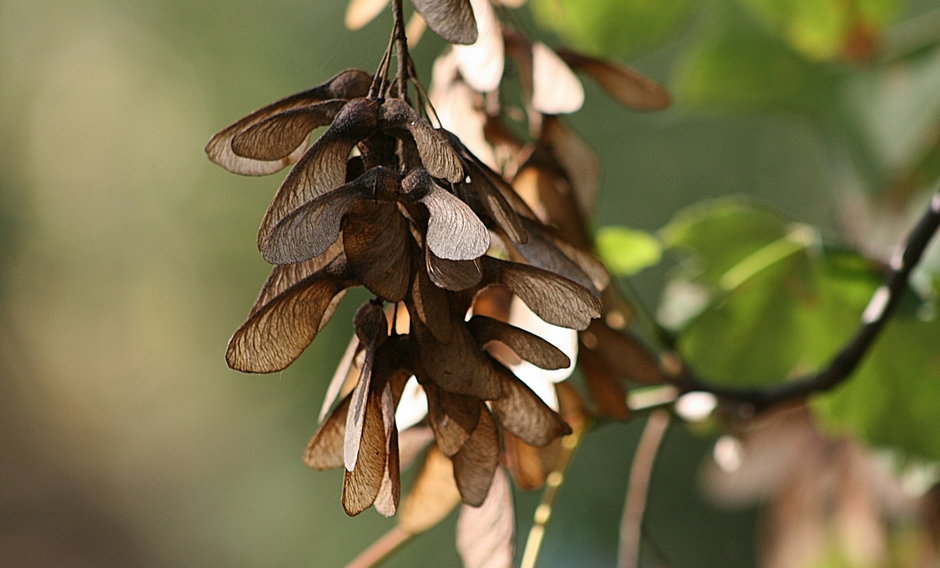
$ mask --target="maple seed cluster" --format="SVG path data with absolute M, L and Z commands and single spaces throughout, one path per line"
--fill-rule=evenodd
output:
M 396 407 L 408 379 L 414 375 L 427 397 L 427 418 L 439 450 L 452 461 L 455 483 L 465 504 L 480 505 L 486 497 L 499 461 L 502 434 L 540 447 L 571 431 L 566 423 L 490 352 L 495 341 L 544 370 L 569 367 L 569 358 L 551 343 L 510 324 L 481 314 L 474 304 L 496 286 L 512 293 L 547 323 L 582 330 L 601 312 L 597 291 L 547 269 L 548 265 L 570 264 L 544 227 L 504 181 L 470 153 L 452 133 L 434 127 L 409 104 L 396 85 L 358 70 L 346 70 L 319 86 L 268 105 L 219 132 L 206 146 L 210 159 L 234 173 L 266 175 L 294 163 L 262 220 L 257 242 L 264 259 L 276 265 L 244 323 L 231 338 L 226 356 L 231 368 L 249 372 L 275 372 L 293 363 L 328 320 L 346 289 L 362 285 L 375 296 L 355 314 L 359 374 L 353 388 L 325 418 L 304 455 L 309 466 L 319 469 L 346 467 L 342 505 L 352 515 L 373 505 L 386 516 L 395 513 L 399 500 L 399 464 Z M 516 259 L 530 241 L 539 248 L 544 267 L 486 255 L 491 249 Z M 308 149 L 306 142 L 312 130 L 329 126 Z

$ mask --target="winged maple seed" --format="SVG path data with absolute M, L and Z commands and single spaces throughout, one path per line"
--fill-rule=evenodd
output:
M 363 286 L 374 297 L 359 308 L 354 321 L 355 336 L 328 388 L 318 428 L 303 456 L 313 469 L 345 468 L 341 505 L 352 516 L 372 506 L 383 515 L 396 514 L 401 500 L 400 471 L 433 439 L 410 496 L 406 498 L 401 525 L 411 534 L 434 524 L 459 502 L 482 510 L 462 516 L 460 548 L 465 560 L 482 556 L 471 543 L 476 533 L 500 540 L 500 556 L 511 560 L 511 502 L 501 463 L 522 488 L 540 487 L 553 467 L 559 439 L 572 431 L 560 414 L 576 416 L 582 404 L 556 383 L 570 376 L 579 348 L 587 355 L 588 385 L 602 411 L 624 417 L 623 370 L 635 367 L 617 362 L 598 316 L 611 311 L 600 300 L 609 278 L 604 267 L 591 255 L 583 221 L 592 206 L 597 176 L 594 154 L 553 114 L 577 110 L 584 96 L 572 67 L 594 75 L 617 98 L 651 108 L 661 104 L 661 88 L 619 67 L 565 51 L 556 52 L 503 28 L 488 0 L 413 0 L 417 15 L 448 42 L 465 44 L 436 67 L 432 98 L 458 134 L 432 125 L 407 47 L 402 0 L 391 1 L 395 32 L 375 74 L 347 69 L 318 86 L 263 107 L 215 134 L 205 149 L 211 161 L 242 175 L 268 175 L 292 164 L 261 221 L 257 243 L 263 258 L 275 266 L 244 322 L 229 341 L 225 359 L 233 369 L 257 373 L 276 372 L 289 366 L 317 336 L 348 289 Z M 525 145 L 513 136 L 495 97 L 504 72 L 504 53 L 517 61 L 534 144 Z M 346 21 L 361 27 L 389 2 L 358 0 L 351 3 Z M 421 104 L 411 104 L 408 91 L 413 83 Z M 398 60 L 397 76 L 389 78 L 390 63 Z M 548 89 L 547 76 L 564 89 Z M 577 329 L 594 331 L 578 340 Z M 325 129 L 309 144 L 313 131 Z

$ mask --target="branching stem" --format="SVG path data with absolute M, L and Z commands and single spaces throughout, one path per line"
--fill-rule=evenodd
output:
M 747 389 L 738 389 L 723 387 L 698 376 L 686 366 L 682 367 L 672 382 L 684 391 L 705 391 L 726 399 L 746 403 L 752 406 L 754 412 L 760 412 L 780 403 L 804 397 L 816 392 L 823 392 L 838 386 L 854 372 L 898 306 L 909 281 L 911 272 L 920 261 L 928 245 L 940 226 L 940 190 L 931 199 L 927 209 L 902 245 L 897 248 L 890 261 L 889 271 L 881 285 L 875 291 L 861 317 L 861 325 L 855 334 L 835 356 L 826 367 L 811 375 L 766 387 Z

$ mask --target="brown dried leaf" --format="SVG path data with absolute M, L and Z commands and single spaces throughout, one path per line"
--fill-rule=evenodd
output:
M 425 247 L 425 262 L 427 273 L 433 283 L 440 288 L 452 291 L 458 291 L 467 289 L 477 285 L 482 278 L 482 274 L 479 260 L 475 259 L 467 261 L 457 261 L 442 259 L 433 254 L 429 248 Z
M 332 314 L 339 296 L 355 283 L 334 272 L 331 265 L 292 286 L 255 311 L 230 339 L 225 358 L 231 368 L 245 372 L 266 373 L 282 370 L 297 358 L 317 334 Z
M 505 59 L 501 25 L 489 0 L 470 0 L 475 17 L 478 35 L 476 41 L 470 45 L 456 45 L 453 49 L 457 59 L 457 66 L 465 82 L 478 92 L 492 92 L 498 88 L 502 77 Z
M 540 42 L 534 42 L 531 47 L 533 87 L 531 104 L 534 109 L 540 113 L 549 115 L 573 113 L 582 107 L 584 100 L 584 92 L 583 87 L 571 69 L 552 49 Z
M 350 400 L 348 395 L 330 414 L 326 420 L 320 426 L 309 442 L 303 456 L 303 461 L 308 467 L 319 470 L 326 470 L 344 466 L 343 452 L 345 432 L 345 426 Z
M 435 446 L 430 446 L 423 465 L 409 493 L 402 504 L 399 519 L 399 526 L 410 534 L 419 534 L 441 522 L 460 501 L 460 496 L 455 483 L 452 462 Z
M 282 183 L 262 221 L 258 237 L 259 249 L 274 226 L 290 213 L 302 205 L 345 184 L 347 159 L 355 144 L 369 135 L 376 125 L 377 102 L 366 99 L 354 99 L 346 104 L 330 126 L 304 155 Z
M 559 49 L 557 54 L 575 70 L 582 71 L 590 75 L 613 99 L 627 107 L 637 110 L 661 110 L 671 105 L 671 98 L 667 90 L 657 83 L 629 68 L 615 63 L 586 56 L 567 49 Z
M 452 459 L 454 471 L 454 477 L 463 503 L 473 506 L 480 506 L 485 500 L 493 479 L 494 474 L 498 466 L 500 447 L 496 424 L 490 412 L 485 408 L 480 411 L 480 418 L 475 430 Z
M 255 124 L 234 136 L 231 143 L 232 151 L 239 156 L 261 161 L 276 161 L 284 158 L 303 145 L 311 132 L 318 127 L 330 124 L 338 113 L 347 102 L 345 99 L 333 99 L 302 107 L 282 111 Z
M 355 31 L 362 28 L 374 19 L 388 4 L 389 0 L 350 0 L 345 15 L 344 23 L 347 29 Z
M 445 455 L 452 456 L 460 449 L 476 428 L 480 418 L 481 410 L 481 403 L 479 399 L 448 392 L 431 383 L 425 383 L 424 387 L 427 396 L 428 406 L 428 422 L 435 434 L 435 440 L 438 447 Z
M 386 452 L 387 444 L 379 395 L 370 395 L 368 399 L 361 441 L 361 447 L 353 471 L 345 471 L 342 497 L 342 501 L 345 512 L 351 516 L 356 515 L 372 505 L 378 495 L 386 469 L 388 456 Z
M 458 518 L 456 532 L 456 546 L 465 568 L 511 568 L 513 562 L 514 546 L 514 513 L 511 489 L 508 479 L 503 470 L 498 470 L 493 477 L 493 482 L 486 500 L 479 508 L 462 506 Z
M 558 414 L 549 407 L 527 386 L 507 369 L 497 366 L 503 379 L 503 396 L 490 402 L 490 406 L 497 420 L 501 426 L 530 445 L 541 447 L 560 437 L 571 433 L 571 429 Z
M 477 28 L 472 7 L 469 0 L 413 0 L 415 7 L 425 20 L 429 28 L 448 42 L 458 44 L 473 44 L 477 39 Z
M 477 343 L 481 347 L 492 341 L 498 341 L 506 345 L 521 358 L 542 368 L 551 370 L 567 368 L 571 365 L 571 361 L 561 350 L 542 338 L 516 326 L 484 316 L 475 315 L 466 324 Z
M 484 281 L 491 283 L 499 283 L 508 287 L 534 312 L 545 321 L 552 324 L 573 329 L 586 329 L 591 320 L 600 316 L 601 304 L 600 300 L 585 288 L 572 281 L 548 271 L 531 266 L 491 258 L 483 256 Z
M 430 216 L 426 237 L 427 247 L 439 258 L 458 261 L 475 259 L 484 255 L 490 244 L 489 233 L 486 227 L 469 206 L 449 192 L 434 184 L 431 191 L 420 200 L 428 209 Z
M 259 160 L 241 157 L 232 150 L 232 142 L 234 137 L 255 125 L 276 114 L 297 108 L 311 105 L 325 100 L 341 98 L 346 99 L 366 95 L 372 80 L 369 74 L 361 70 L 349 69 L 343 71 L 325 83 L 313 88 L 287 97 L 255 111 L 224 129 L 211 138 L 205 149 L 210 160 L 228 170 L 242 175 L 268 175 L 298 161 L 304 153 L 303 139 L 287 156 L 271 161 Z

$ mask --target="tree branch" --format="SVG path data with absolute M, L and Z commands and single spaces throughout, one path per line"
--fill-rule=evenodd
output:
M 783 402 L 830 390 L 845 381 L 856 369 L 889 319 L 897 309 L 913 269 L 920 261 L 931 239 L 940 226 L 940 190 L 930 200 L 928 208 L 902 245 L 897 248 L 890 261 L 889 270 L 883 282 L 875 291 L 861 317 L 861 326 L 856 333 L 835 356 L 826 367 L 814 374 L 768 387 L 741 389 L 720 386 L 700 377 L 683 364 L 669 381 L 684 391 L 702 391 L 711 393 L 723 398 L 751 404 L 755 412 L 760 412 Z

